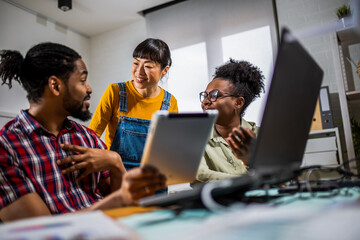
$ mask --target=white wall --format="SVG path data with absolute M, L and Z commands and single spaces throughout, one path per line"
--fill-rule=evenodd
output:
M 337 88 L 335 73 L 335 69 L 339 69 L 341 66 L 334 66 L 334 63 L 332 55 L 333 50 L 330 42 L 331 37 L 329 33 L 321 33 L 326 25 L 332 22 L 337 22 L 337 17 L 334 10 L 344 4 L 349 4 L 349 0 L 276 0 L 278 15 L 279 27 L 287 26 L 290 30 L 297 31 L 309 28 L 317 28 L 318 35 L 304 39 L 300 39 L 306 49 L 308 50 L 324 71 L 323 86 L 329 86 L 330 93 L 338 91 Z
M 326 27 L 331 30 L 332 23 L 337 22 L 337 17 L 334 10 L 344 4 L 349 4 L 350 0 L 276 0 L 279 23 L 280 26 L 285 26 L 294 31 L 300 31 L 304 29 L 311 28 L 315 29 L 312 33 L 318 33 L 317 36 L 309 37 L 305 39 L 301 39 L 301 41 L 317 62 L 324 71 L 323 86 L 329 86 L 330 97 L 331 101 L 333 118 L 335 127 L 339 127 L 339 131 L 341 138 L 341 145 L 345 146 L 345 140 L 343 131 L 341 111 L 340 107 L 336 77 L 337 71 L 341 71 L 340 66 L 334 64 L 333 53 L 337 50 L 333 48 L 331 42 L 331 32 L 325 31 Z
M 88 80 L 93 90 L 90 109 L 93 112 L 108 84 L 117 82 L 126 81 L 131 79 L 130 69 L 132 61 L 132 53 L 137 44 L 144 40 L 146 37 L 145 19 L 128 25 L 124 27 L 90 38 L 57 25 L 52 22 L 25 11 L 3 1 L 0 1 L 0 49 L 6 49 L 19 50 L 24 56 L 29 48 L 38 43 L 46 41 L 57 42 L 68 46 L 76 50 L 83 58 L 89 71 L 89 75 Z M 0 108 L 1 116 L 8 115 L 12 117 L 22 109 L 28 108 L 28 102 L 26 98 L 26 93 L 18 83 L 14 82 L 10 91 L 6 85 L 0 86 Z M 4 118 L 0 126 L 1 128 L 3 122 L 9 120 Z
M 216 68 L 228 61 L 229 57 L 239 60 L 247 60 L 259 67 L 267 79 L 272 71 L 273 59 L 276 55 L 277 43 L 277 35 L 273 5 L 272 1 L 266 0 L 221 0 L 199 0 L 195 1 L 186 1 L 146 15 L 146 25 L 148 35 L 160 38 L 167 42 L 174 54 L 172 72 L 170 71 L 167 88 L 178 100 L 179 111 L 202 111 L 198 96 L 199 92 L 204 91 L 208 83 L 212 79 Z M 262 104 L 266 98 L 266 94 L 261 94 L 262 98 L 251 104 L 245 113 L 244 118 L 249 121 L 253 121 L 260 125 L 262 114 Z M 177 58 L 181 50 L 183 58 Z M 205 46 L 196 50 L 194 46 Z M 266 90 L 269 81 L 265 80 Z M 262 31 L 259 29 L 267 29 Z
M 132 24 L 91 38 L 90 42 L 91 72 L 88 73 L 91 78 L 91 83 L 93 90 L 90 109 L 93 113 L 102 95 L 109 84 L 131 80 L 131 74 L 130 70 L 132 61 L 132 54 L 135 47 L 146 38 L 145 19 Z
M 61 43 L 73 48 L 81 54 L 89 69 L 91 69 L 89 59 L 90 47 L 89 39 L 77 33 L 75 33 L 44 19 L 27 12 L 1 0 L 0 2 L 0 49 L 6 49 L 19 50 L 24 56 L 29 49 L 29 48 L 38 43 L 48 41 Z M 13 86 L 10 91 L 6 85 L 0 86 L 0 111 L 3 115 L 7 113 L 16 114 L 22 109 L 28 108 L 28 102 L 26 98 L 26 93 L 18 83 L 14 81 Z
M 148 35 L 162 39 L 169 44 L 171 49 L 175 49 L 203 42 L 206 42 L 209 80 L 212 78 L 215 68 L 223 64 L 222 45 L 222 40 L 223 37 L 266 26 L 270 26 L 271 42 L 273 47 L 275 56 L 277 45 L 276 27 L 274 18 L 272 1 L 266 0 L 220 0 L 197 0 L 195 1 L 187 1 L 150 13 L 146 16 L 147 20 L 147 29 Z

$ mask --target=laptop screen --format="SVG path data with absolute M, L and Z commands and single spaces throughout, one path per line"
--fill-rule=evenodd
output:
M 281 43 L 279 48 L 271 83 L 263 115 L 261 126 L 255 143 L 250 151 L 250 167 L 256 169 L 256 173 L 265 173 L 285 172 L 289 173 L 299 168 L 301 164 L 318 96 L 323 76 L 323 72 L 315 61 L 294 37 L 290 34 L 288 30 L 284 29 L 282 31 Z

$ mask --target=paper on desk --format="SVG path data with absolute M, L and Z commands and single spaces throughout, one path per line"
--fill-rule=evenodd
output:
M 290 221 L 292 222 L 312 216 L 316 213 L 316 210 L 312 208 L 305 209 L 291 208 L 283 209 L 270 206 L 260 205 L 253 204 L 245 208 L 243 206 L 237 209 L 235 206 L 231 211 L 213 215 L 197 225 L 197 227 L 192 229 L 192 230 L 178 235 L 178 238 L 172 238 L 175 240 L 185 239 L 190 240 L 195 240 L 206 239 L 210 240 L 217 239 L 237 240 L 242 239 L 281 239 L 277 237 L 273 238 L 273 234 L 277 235 L 276 225 Z
M 265 206 L 252 206 L 226 213 L 212 216 L 190 231 L 178 235 L 178 238 L 173 238 L 173 240 L 187 239 L 188 240 L 196 240 L 205 239 L 210 240 L 225 239 L 229 240 L 250 239 L 267 239 L 285 240 L 289 239 L 294 240 L 337 240 L 341 239 L 352 240 L 358 240 L 360 235 L 360 228 L 357 226 L 360 221 L 360 204 L 346 204 L 343 206 L 335 206 L 329 205 L 325 208 L 321 207 L 304 206 L 291 206 L 280 208 Z
M 5 239 L 52 239 L 128 239 L 131 237 L 130 232 L 112 219 L 104 214 L 100 211 L 96 211 L 94 212 L 88 212 L 71 214 L 67 214 L 55 216 L 34 218 L 1 225 L 0 228 L 0 238 Z
M 168 193 L 174 193 L 184 191 L 192 190 L 192 186 L 191 188 L 190 183 L 182 183 L 184 184 L 180 184 L 170 185 L 168 187 Z

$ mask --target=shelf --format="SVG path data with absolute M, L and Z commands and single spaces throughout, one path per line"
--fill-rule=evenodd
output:
M 328 129 L 324 129 L 312 131 L 309 134 L 309 138 L 316 138 L 323 137 L 334 136 L 336 134 L 337 128 L 326 128 Z
M 358 91 L 350 91 L 346 92 L 347 99 L 350 100 L 360 100 L 360 90 L 356 90 Z
M 354 26 L 346 28 L 343 28 L 337 31 L 333 32 L 330 40 L 332 45 L 334 62 L 339 68 L 335 67 L 335 73 L 338 90 L 340 107 L 341 114 L 342 120 L 342 127 L 345 145 L 346 156 L 346 160 L 355 158 L 354 142 L 352 137 L 351 126 L 350 121 L 351 117 L 349 113 L 349 105 L 358 102 L 352 99 L 360 99 L 360 93 L 357 91 L 345 91 L 345 82 L 344 82 L 347 78 L 344 79 L 344 74 L 346 74 L 345 64 L 346 58 L 348 55 L 348 48 L 352 45 L 360 42 L 360 31 L 359 26 L 360 24 L 356 24 L 356 29 Z M 350 171 L 354 173 L 354 174 L 358 174 L 357 168 L 357 164 L 354 162 L 350 162 L 349 165 Z
M 337 31 L 337 33 L 338 41 L 342 44 L 350 45 L 356 43 L 358 43 L 360 40 L 360 29 L 356 29 L 355 27 L 351 26 L 352 27 L 347 27 Z

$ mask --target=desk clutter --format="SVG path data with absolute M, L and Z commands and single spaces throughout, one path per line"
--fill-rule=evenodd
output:
M 360 183 L 359 176 L 343 169 L 346 162 L 337 167 L 311 166 L 300 169 L 299 176 L 304 171 L 310 172 L 314 170 L 334 171 L 340 174 L 340 178 L 327 180 L 319 179 L 315 180 L 308 178 L 301 180 L 296 179 L 277 185 L 263 185 L 259 188 L 246 188 L 246 182 L 250 178 L 232 179 L 215 183 L 195 186 L 192 191 L 182 191 L 163 197 L 153 198 L 152 201 L 167 208 L 149 213 L 121 218 L 118 221 L 136 230 L 143 239 L 274 239 L 316 239 L 337 240 L 341 239 L 352 240 L 359 239 L 360 231 L 357 224 L 360 220 Z
M 232 187 L 230 192 L 218 191 L 218 193 L 228 193 L 210 199 L 211 191 L 204 194 L 205 203 L 195 205 L 201 198 L 194 200 L 188 199 L 186 204 L 179 206 L 167 203 L 168 207 L 129 207 L 110 210 L 69 214 L 50 217 L 41 217 L 0 225 L 0 236 L 6 239 L 145 239 L 149 240 L 154 239 L 211 239 L 293 239 L 298 240 L 316 239 L 337 240 L 341 239 L 352 240 L 359 239 L 360 233 L 358 226 L 360 219 L 360 180 L 335 179 L 327 181 L 302 181 L 281 185 L 276 188 L 261 187 L 256 189 L 246 190 L 242 188 L 237 192 Z M 194 191 L 184 187 L 179 191 L 168 195 L 170 196 L 183 196 L 187 194 L 202 190 L 209 191 L 203 186 Z
M 198 183 L 193 185 L 191 190 L 186 190 L 168 194 L 159 194 L 145 198 L 139 200 L 139 204 L 144 207 L 153 206 L 159 206 L 163 207 L 176 206 L 183 209 L 194 208 L 200 208 L 204 207 L 210 210 L 223 208 L 234 203 L 241 202 L 246 203 L 259 202 L 263 203 L 275 198 L 284 197 L 284 194 L 290 194 L 306 192 L 332 192 L 335 194 L 337 190 L 346 187 L 360 187 L 359 175 L 355 174 L 351 171 L 346 170 L 345 165 L 353 161 L 359 161 L 359 159 L 353 159 L 335 167 L 331 167 L 319 165 L 308 166 L 298 169 L 289 179 L 283 178 L 290 176 L 287 169 L 282 168 L 270 175 L 257 175 L 248 174 L 233 178 L 224 179 L 207 183 Z M 261 189 L 265 190 L 270 188 L 274 188 L 278 189 L 278 195 L 270 194 L 266 194 L 263 196 L 254 196 L 248 195 L 250 190 Z M 330 172 L 335 172 L 339 177 L 335 179 L 331 179 L 325 180 L 320 177 L 319 171 Z
M 359 239 L 360 231 L 358 224 L 360 220 L 360 194 L 359 187 L 338 189 L 335 195 L 332 191 L 311 193 L 307 192 L 297 193 L 271 199 L 264 204 L 255 203 L 249 204 L 238 202 L 232 204 L 225 208 L 212 211 L 203 208 L 191 209 L 185 209 L 181 211 L 165 209 L 143 214 L 134 215 L 124 218 L 118 218 L 119 222 L 137 231 L 141 238 L 149 240 L 162 239 L 170 239 L 175 240 L 179 239 L 196 240 L 204 239 L 211 240 L 223 239 L 228 240 L 237 239 L 273 239 L 280 240 L 284 239 L 299 240 L 319 239 L 334 240 L 344 239 L 349 240 Z M 258 190 L 247 193 L 255 197 L 264 197 L 264 190 Z M 269 189 L 269 195 L 278 195 L 277 189 Z

